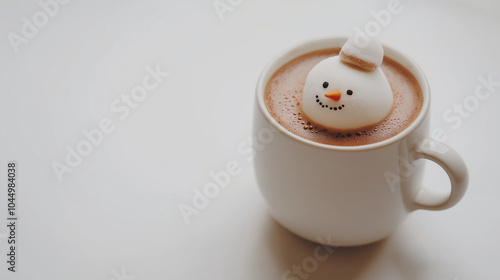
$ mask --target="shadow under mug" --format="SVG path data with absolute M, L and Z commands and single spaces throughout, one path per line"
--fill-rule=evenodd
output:
M 417 209 L 440 210 L 452 207 L 462 198 L 468 185 L 468 172 L 463 160 L 456 152 L 445 145 L 428 137 L 429 123 L 430 89 L 424 74 L 414 61 L 407 56 L 392 48 L 384 45 L 384 54 L 410 71 L 421 87 L 423 98 L 422 109 L 412 124 L 395 136 L 380 142 L 361 146 L 336 146 L 319 143 L 302 138 L 288 131 L 277 122 L 267 110 L 264 99 L 265 88 L 268 81 L 275 72 L 286 63 L 299 56 L 317 50 L 331 48 L 340 48 L 347 41 L 347 37 L 332 37 L 306 41 L 287 50 L 271 60 L 261 73 L 256 87 L 256 100 L 253 123 L 253 133 L 256 138 L 264 140 L 264 145 L 254 151 L 254 166 L 256 179 L 261 192 L 267 202 L 272 216 L 287 229 L 302 237 L 315 242 L 338 246 L 353 246 L 371 243 L 389 236 L 398 226 L 408 213 Z M 435 162 L 445 170 L 451 182 L 451 192 L 441 193 L 421 186 L 424 166 L 418 159 L 427 159 Z

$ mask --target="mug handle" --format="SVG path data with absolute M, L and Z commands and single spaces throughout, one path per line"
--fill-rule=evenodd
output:
M 449 208 L 458 203 L 464 195 L 468 186 L 469 177 L 467 168 L 463 160 L 458 153 L 453 150 L 446 145 L 430 138 L 425 138 L 422 142 L 413 149 L 412 153 L 414 159 L 425 159 L 433 161 L 442 167 L 446 172 L 449 177 L 451 184 L 451 192 L 449 194 L 444 194 L 425 188 L 421 188 L 417 190 L 413 197 L 413 205 L 415 209 L 436 210 L 441 210 Z

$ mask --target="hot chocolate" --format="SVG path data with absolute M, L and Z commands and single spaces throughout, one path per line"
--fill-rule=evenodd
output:
M 309 53 L 296 58 L 282 66 L 268 81 L 265 91 L 265 98 L 266 106 L 273 117 L 287 130 L 306 139 L 325 144 L 345 146 L 355 146 L 371 144 L 385 140 L 394 136 L 401 132 L 413 122 L 422 108 L 423 100 L 419 84 L 410 72 L 398 63 L 384 56 L 380 68 L 388 81 L 392 91 L 393 99 L 392 108 L 386 117 L 374 124 L 353 129 L 342 129 L 327 127 L 315 122 L 304 113 L 303 106 L 303 92 L 308 74 L 320 61 L 339 54 L 340 49 L 326 49 Z M 354 109 L 345 107 L 341 103 L 337 106 L 319 104 L 320 96 L 317 101 L 322 110 L 334 112 L 343 110 Z M 353 95 L 352 90 L 346 90 L 345 96 Z M 363 110 L 358 110 L 358 114 L 364 114 Z

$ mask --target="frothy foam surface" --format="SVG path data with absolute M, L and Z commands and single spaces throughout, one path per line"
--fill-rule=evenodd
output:
M 317 63 L 326 58 L 337 55 L 341 49 L 327 49 L 309 53 L 287 63 L 276 72 L 267 83 L 264 97 L 267 108 L 271 114 L 284 128 L 297 135 L 306 139 L 325 144 L 345 146 L 351 146 L 364 145 L 379 142 L 394 136 L 401 132 L 412 123 L 422 108 L 423 101 L 420 86 L 410 72 L 396 62 L 385 57 L 380 67 L 384 73 L 390 85 L 394 99 L 393 108 L 387 117 L 377 124 L 357 129 L 333 129 L 317 124 L 307 117 L 302 109 L 302 93 L 308 73 Z

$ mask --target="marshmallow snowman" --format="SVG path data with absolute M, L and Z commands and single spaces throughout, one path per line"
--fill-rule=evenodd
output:
M 303 92 L 302 108 L 304 112 L 312 121 L 329 128 L 338 129 L 356 129 L 375 124 L 383 120 L 389 113 L 393 106 L 393 94 L 388 81 L 383 72 L 379 67 L 382 62 L 384 53 L 381 43 L 372 38 L 369 42 L 361 46 L 351 37 L 341 49 L 340 55 L 327 58 L 319 62 L 308 74 Z

